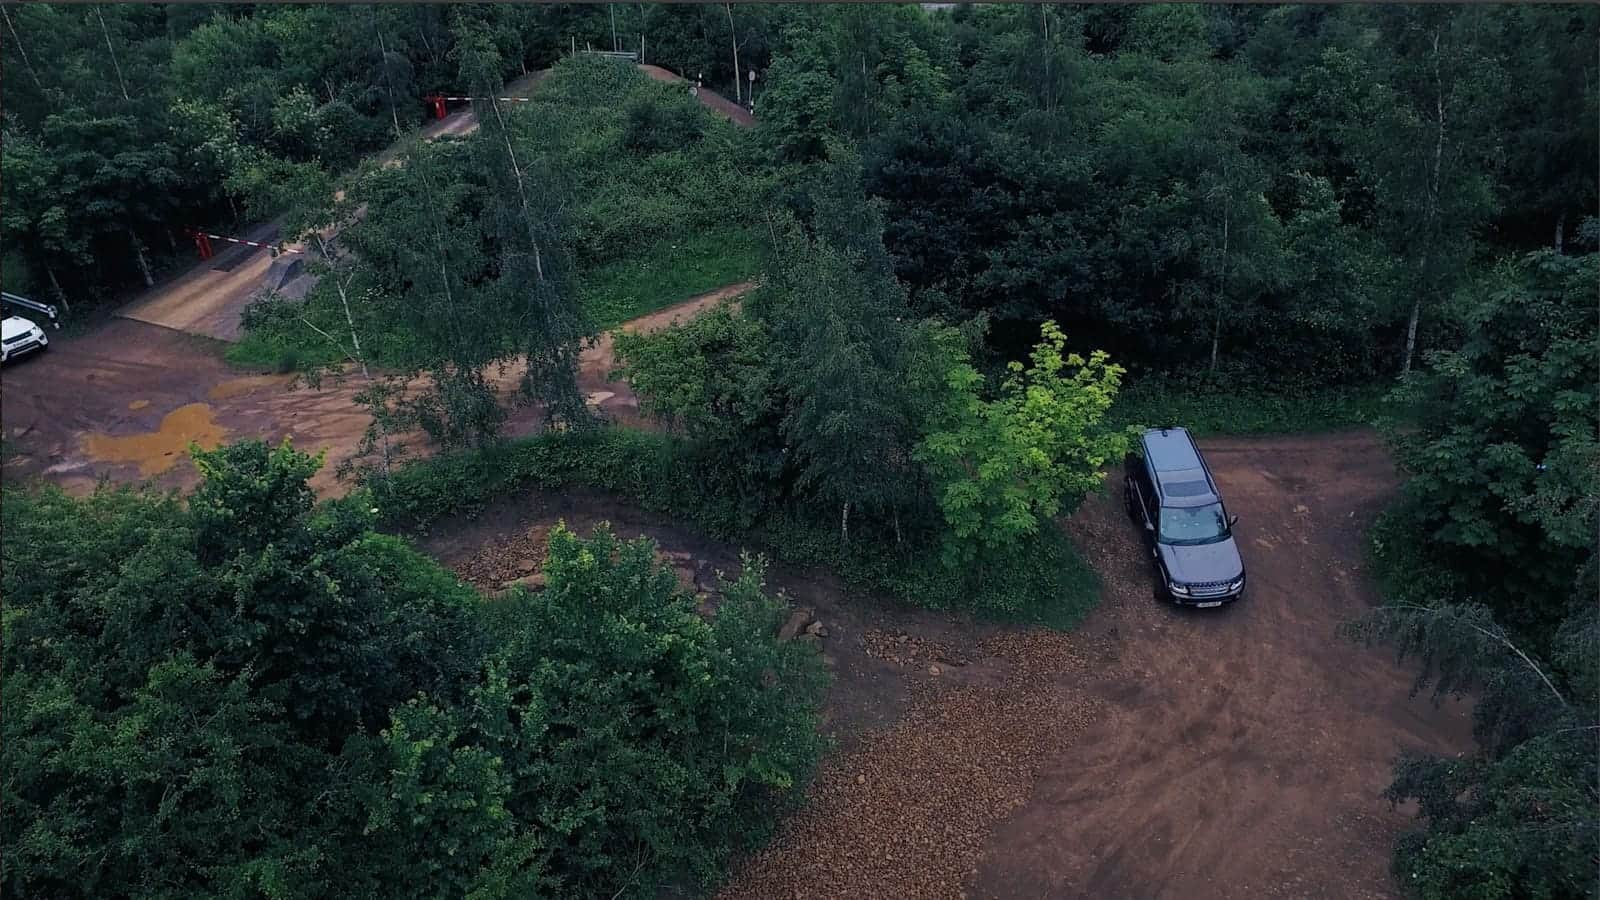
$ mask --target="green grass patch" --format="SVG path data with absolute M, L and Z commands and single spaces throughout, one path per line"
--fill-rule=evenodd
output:
M 302 323 L 287 322 L 271 327 L 258 327 L 247 329 L 238 342 L 228 347 L 224 354 L 225 362 L 239 368 L 253 370 L 266 370 L 281 373 L 310 370 L 340 362 L 345 357 L 332 344 Z M 305 311 L 309 316 L 319 312 L 308 305 Z
M 897 544 L 891 537 L 853 533 L 850 544 L 841 543 L 836 523 L 808 517 L 797 510 L 751 522 L 740 512 L 739 497 L 719 493 L 690 448 L 674 436 L 616 428 L 599 428 L 576 432 L 554 432 L 415 462 L 368 486 L 385 529 L 418 532 L 447 515 L 472 515 L 494 501 L 530 489 L 592 488 L 614 494 L 646 510 L 666 514 L 715 539 L 729 541 L 791 564 L 827 566 L 857 588 L 925 608 L 967 610 L 995 619 L 1064 628 L 1075 626 L 1099 599 L 1098 577 L 1058 529 L 1046 528 L 1036 538 L 1020 542 L 1006 558 L 954 569 L 941 558 L 937 541 L 924 536 Z
M 753 278 L 760 268 L 759 246 L 748 231 L 728 230 L 663 239 L 638 255 L 602 266 L 583 276 L 582 304 L 599 330 L 608 330 L 625 322 L 728 285 Z
M 1385 383 L 1312 389 L 1293 392 L 1246 391 L 1214 388 L 1152 376 L 1134 380 L 1121 390 L 1107 416 L 1108 423 L 1117 426 L 1183 425 L 1199 436 L 1302 433 L 1328 431 L 1372 425 L 1378 418 L 1395 413 L 1385 398 L 1393 384 Z
M 662 240 L 634 256 L 599 267 L 581 279 L 580 299 L 599 331 L 609 330 L 627 321 L 726 286 L 753 278 L 760 269 L 759 247 L 749 232 L 730 230 Z M 313 293 L 304 303 L 282 302 L 268 303 L 250 312 L 242 338 L 223 354 L 227 362 L 240 368 L 288 373 L 337 364 L 345 359 L 344 353 L 316 329 L 338 336 L 348 331 L 341 311 L 331 299 Z M 413 341 L 402 327 L 392 324 L 387 330 L 367 327 L 361 337 L 370 360 L 381 367 L 404 368 L 411 362 Z

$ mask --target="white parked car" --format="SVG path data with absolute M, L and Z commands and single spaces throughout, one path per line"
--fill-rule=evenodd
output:
M 48 339 L 42 329 L 32 321 L 19 316 L 8 316 L 0 324 L 0 362 L 8 361 L 12 358 L 32 350 L 44 350 L 48 348 Z

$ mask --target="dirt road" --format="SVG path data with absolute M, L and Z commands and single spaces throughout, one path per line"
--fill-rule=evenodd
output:
M 747 108 L 703 87 L 695 92 L 696 98 L 704 105 L 721 116 L 741 127 L 752 127 L 756 120 Z M 664 82 L 687 84 L 687 80 L 681 76 L 662 67 L 645 64 L 638 67 L 653 79 Z
M 980 642 L 969 664 L 924 677 L 919 697 L 899 723 L 829 763 L 814 789 L 812 803 L 727 888 L 725 897 L 929 897 L 1058 898 L 1389 897 L 1395 893 L 1387 870 L 1390 844 L 1407 819 L 1380 799 L 1394 755 L 1405 746 L 1457 753 L 1471 747 L 1467 709 L 1406 698 L 1412 674 L 1381 651 L 1361 649 L 1335 636 L 1336 625 L 1361 611 L 1373 598 L 1360 570 L 1362 530 L 1395 487 L 1395 477 L 1379 440 L 1368 432 L 1328 436 L 1204 441 L 1203 445 L 1238 524 L 1251 582 L 1249 596 L 1224 611 L 1183 612 L 1155 602 L 1144 551 L 1116 496 L 1093 498 L 1067 525 L 1104 580 L 1104 603 L 1075 635 L 1033 633 Z
M 114 317 L 92 333 L 52 343 L 49 353 L 31 355 L 7 366 L 0 382 L 0 426 L 14 455 L 4 462 L 7 475 L 39 475 L 80 493 L 91 489 L 101 476 L 119 482 L 150 480 L 165 487 L 190 488 L 198 477 L 186 454 L 190 440 L 207 447 L 250 437 L 277 442 L 290 437 L 301 450 L 327 452 L 327 463 L 311 483 L 325 496 L 339 496 L 350 487 L 336 478 L 336 466 L 354 455 L 370 420 L 352 399 L 364 384 L 356 377 L 328 381 L 319 389 L 294 385 L 288 375 L 241 375 L 222 363 L 217 342 L 140 321 Z M 609 336 L 603 336 L 580 357 L 579 384 L 596 410 L 617 421 L 639 425 L 638 401 L 626 383 L 606 380 L 614 364 Z M 626 323 L 624 329 L 650 331 L 691 315 L 713 303 L 736 298 L 753 286 L 742 282 Z M 505 433 L 515 435 L 536 431 L 542 417 L 538 408 L 513 409 Z M 497 381 L 509 393 L 520 370 L 511 365 Z M 426 454 L 419 434 L 409 438 L 414 453 Z

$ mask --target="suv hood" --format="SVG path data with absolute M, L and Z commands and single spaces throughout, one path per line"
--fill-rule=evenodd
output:
M 1231 536 L 1223 540 L 1209 544 L 1183 545 L 1157 544 L 1158 553 L 1170 576 L 1174 581 L 1182 583 L 1203 583 L 1227 581 L 1243 574 L 1243 565 L 1234 540 Z
M 0 339 L 8 340 L 31 333 L 36 327 L 32 321 L 17 316 L 5 317 L 0 324 Z

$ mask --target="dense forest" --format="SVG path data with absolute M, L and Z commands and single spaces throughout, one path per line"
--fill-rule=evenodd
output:
M 0 279 L 7 289 L 83 309 L 111 305 L 192 260 L 186 230 L 281 221 L 284 238 L 307 241 L 319 282 L 304 302 L 266 298 L 250 309 L 234 362 L 362 380 L 373 424 L 352 500 L 316 505 L 305 483 L 316 461 L 251 443 L 199 457 L 206 483 L 189 501 L 109 489 L 86 501 L 8 490 L 5 508 L 5 808 L 5 886 L 18 894 L 369 893 L 649 896 L 715 884 L 729 856 L 757 841 L 816 764 L 817 660 L 769 638 L 778 616 L 753 566 L 712 620 L 701 620 L 641 547 L 567 535 L 553 541 L 547 589 L 488 606 L 390 533 L 528 486 L 589 485 L 917 604 L 1069 626 L 1092 604 L 1093 576 L 1052 520 L 1096 489 L 1137 425 L 1189 398 L 1210 422 L 1289 402 L 1286 428 L 1323 426 L 1296 399 L 1374 395 L 1406 484 L 1372 532 L 1372 562 L 1390 604 L 1349 629 L 1420 661 L 1423 687 L 1476 693 L 1478 755 L 1401 760 L 1390 797 L 1421 800 L 1422 824 L 1395 852 L 1397 883 L 1413 897 L 1593 895 L 1600 620 L 1595 616 L 1600 322 L 1600 9 L 1550 6 L 663 6 L 43 6 L 0 7 L 5 35 Z M 579 350 L 600 331 L 693 293 L 759 276 L 746 298 L 659 333 L 615 336 L 619 370 L 666 432 L 637 432 L 596 422 L 574 380 Z M 736 129 L 687 94 L 588 50 L 626 50 L 753 109 L 757 126 Z M 432 94 L 469 95 L 481 126 L 472 136 L 416 142 Z M 506 442 L 494 368 L 515 369 L 518 401 L 543 408 L 548 432 Z M 445 453 L 412 463 L 394 436 L 417 430 Z M 527 104 L 500 104 L 508 82 L 547 70 Z M 84 812 L 92 800 L 124 810 L 115 821 Z

